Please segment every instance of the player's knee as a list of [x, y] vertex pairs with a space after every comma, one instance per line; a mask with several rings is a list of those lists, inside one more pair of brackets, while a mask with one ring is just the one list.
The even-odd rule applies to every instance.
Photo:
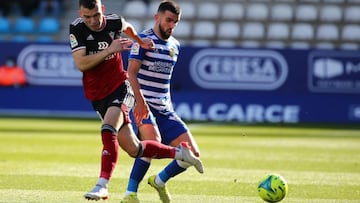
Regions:
[[130, 157], [135, 158], [137, 158], [137, 151], [129, 150], [128, 149], [127, 153]]
[[131, 147], [131, 148], [127, 150], [128, 155], [133, 158], [137, 158], [142, 157], [143, 151], [143, 147], [141, 143], [140, 142], [138, 146]]
[[140, 142], [138, 146], [136, 155], [135, 156], [136, 158], [143, 157], [144, 149], [146, 147], [144, 147], [142, 142]]
[[118, 132], [114, 127], [108, 124], [103, 124], [101, 128], [101, 131], [104, 132], [110, 132], [115, 136], [117, 136]]

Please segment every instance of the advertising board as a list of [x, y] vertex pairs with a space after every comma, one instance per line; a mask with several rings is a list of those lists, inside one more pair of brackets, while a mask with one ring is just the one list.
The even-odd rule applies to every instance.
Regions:
[[[360, 63], [359, 52], [355, 51], [264, 49], [182, 47], [179, 58], [174, 70], [171, 88], [175, 109], [184, 120], [227, 122], [258, 123], [360, 123]], [[84, 96], [81, 85], [81, 72], [77, 70], [71, 55], [69, 44], [20, 44], [2, 43], [1, 48], [10, 51], [5, 53], [17, 57], [17, 63], [24, 68], [28, 77], [29, 86], [21, 88], [0, 88], [0, 114], [20, 114], [92, 117], [96, 116]], [[127, 53], [123, 53], [124, 64], [127, 64]], [[1, 53], [0, 62], [7, 56]]]

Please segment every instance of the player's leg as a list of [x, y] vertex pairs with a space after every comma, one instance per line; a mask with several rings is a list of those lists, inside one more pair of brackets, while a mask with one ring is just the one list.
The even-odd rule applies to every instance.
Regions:
[[[103, 115], [102, 120], [101, 135], [103, 147], [101, 157], [101, 168], [99, 178], [94, 188], [89, 192], [84, 195], [85, 198], [91, 200], [108, 199], [108, 187], [109, 181], [115, 168], [118, 158], [118, 141], [117, 136], [118, 132], [117, 129], [122, 125], [123, 121], [121, 117], [121, 111], [119, 107], [114, 106], [110, 106], [105, 113], [98, 112]], [[100, 110], [102, 112], [105, 110]]]
[[114, 170], [118, 159], [118, 149], [119, 145], [118, 140], [118, 132], [122, 125], [123, 126], [127, 119], [126, 115], [122, 112], [124, 108], [125, 110], [133, 105], [134, 101], [133, 95], [131, 89], [129, 87], [129, 83], [125, 82], [111, 94], [102, 100], [94, 101], [92, 103], [93, 108], [99, 115], [102, 121], [101, 134], [102, 142], [103, 146], [101, 158], [101, 169], [99, 177], [95, 187], [89, 192], [84, 195], [86, 199], [93, 200], [105, 199], [108, 198], [108, 187], [109, 181]]
[[185, 161], [190, 163], [195, 166], [197, 170], [201, 173], [203, 173], [203, 168], [202, 163], [199, 158], [194, 155], [191, 150], [184, 145], [180, 145], [175, 148], [170, 146], [164, 145], [156, 141], [152, 140], [145, 140], [140, 142], [137, 138], [131, 126], [131, 121], [129, 111], [133, 107], [134, 103], [134, 95], [130, 83], [126, 81], [123, 86], [122, 92], [120, 92], [124, 97], [119, 101], [122, 101], [121, 108], [123, 123], [119, 129], [118, 138], [120, 146], [132, 157], [151, 157], [156, 159], [167, 158], [173, 158]]
[[[198, 145], [191, 132], [187, 126], [177, 114], [174, 111], [172, 114], [165, 115], [165, 116], [161, 115], [157, 115], [157, 119], [160, 132], [163, 137], [163, 142], [168, 144], [171, 146], [178, 146], [182, 143], [187, 143], [190, 147], [192, 151], [195, 156], [200, 157], [200, 150]], [[176, 161], [175, 160], [167, 166], [162, 172], [167, 172], [169, 177], [173, 177], [182, 172], [190, 166], [186, 163], [185, 163], [180, 160]], [[163, 179], [164, 183], [169, 179]]]
[[198, 172], [203, 173], [203, 168], [201, 160], [194, 155], [189, 146], [182, 144], [176, 147], [165, 145], [156, 141], [152, 140], [147, 140], [139, 141], [135, 135], [130, 123], [128, 123], [123, 125], [120, 129], [118, 134], [118, 138], [119, 144], [122, 149], [127, 152], [129, 156], [136, 158], [141, 157], [151, 157], [155, 159], [171, 158], [184, 161], [194, 165]]
[[[166, 182], [170, 179], [183, 172], [189, 167], [192, 166], [188, 163], [180, 160], [173, 160], [170, 164], [165, 167], [156, 177], [155, 179], [155, 183], [159, 186], [164, 186]], [[177, 146], [181, 143], [187, 143], [190, 145], [191, 149], [196, 156], [199, 157], [200, 153], [199, 147], [198, 146], [193, 137], [189, 131], [186, 132], [181, 134], [181, 135], [171, 142], [170, 146]]]
[[190, 145], [191, 149], [195, 156], [200, 157], [200, 149], [195, 139], [192, 134], [188, 129], [187, 131], [183, 133], [179, 136], [173, 140], [171, 141], [170, 145], [173, 146], [177, 146], [181, 143], [183, 142], [187, 142]]
[[[198, 156], [200, 155], [200, 151], [198, 146], [196, 142], [191, 133], [184, 122], [174, 113], [173, 115], [164, 116], [160, 115], [157, 115], [158, 120], [158, 124], [163, 138], [165, 143], [168, 143], [172, 146], [177, 146], [182, 143], [188, 143], [190, 146], [194, 154]], [[174, 160], [169, 164], [159, 173], [148, 178], [148, 184], [155, 188], [158, 192], [161, 199], [163, 203], [171, 201], [171, 197], [169, 192], [164, 184], [171, 178], [179, 174], [184, 172], [187, 168], [191, 166], [189, 163], [179, 160]]]
[[[147, 157], [140, 157], [142, 158], [137, 158], [135, 159], [129, 179], [126, 194], [125, 192], [125, 197], [128, 196], [133, 193], [137, 193], [139, 184], [143, 179], [147, 171], [150, 166], [151, 158]], [[153, 116], [150, 111], [149, 117], [147, 119], [143, 119], [142, 124], [138, 127], [134, 122], [132, 126], [135, 132], [138, 136], [140, 140], [154, 140], [160, 143], [161, 142], [161, 138], [160, 133], [157, 127], [155, 122], [155, 118]], [[133, 118], [133, 114], [131, 114], [131, 118]], [[137, 195], [132, 195], [132, 197], [136, 196]]]
[[[191, 166], [192, 165], [188, 163], [180, 160], [173, 160], [162, 170], [156, 175], [153, 175], [148, 178], [148, 184], [152, 187], [158, 192], [160, 199], [163, 203], [169, 203], [171, 200], [171, 195], [165, 184], [169, 179], [174, 177], [181, 173], [185, 172], [187, 168]], [[184, 133], [180, 136], [184, 137], [186, 133]]]
[[[140, 183], [143, 179], [150, 166], [151, 158], [146, 157], [142, 157], [140, 158], [136, 158], [133, 165], [130, 175], [126, 192], [125, 191], [125, 196], [121, 203], [135, 202], [139, 202], [137, 195], [138, 188]], [[133, 128], [138, 131], [137, 132], [138, 136], [141, 140], [154, 140], [161, 143], [161, 139], [160, 134], [157, 128], [154, 123], [155, 123], [152, 116], [150, 116], [149, 119], [144, 119], [141, 126], [138, 127], [133, 124]]]
[[138, 138], [137, 138], [131, 125], [130, 110], [134, 104], [134, 97], [132, 89], [129, 82], [124, 82], [124, 88], [121, 94], [125, 94], [124, 99], [121, 99], [122, 103], [120, 107], [121, 109], [121, 119], [123, 119], [123, 123], [120, 127], [118, 134], [118, 139], [120, 147], [129, 154], [129, 156], [136, 158], [137, 157], [151, 157], [159, 159], [160, 158], [177, 158], [183, 154], [176, 152], [175, 148], [168, 146], [162, 145], [158, 142], [149, 140], [150, 141], [144, 141], [140, 142]]
[[[193, 165], [197, 166], [198, 171], [201, 173], [203, 172], [202, 168], [202, 164], [200, 160], [193, 154], [189, 146], [186, 146], [183, 142], [177, 148], [165, 145], [153, 140], [145, 140], [140, 142], [134, 135], [133, 131], [129, 124], [123, 126], [119, 132], [119, 136], [118, 137], [120, 146], [131, 156], [134, 157], [152, 157], [157, 159], [162, 158], [172, 158], [186, 160], [182, 162], [190, 164], [189, 166]], [[122, 201], [122, 203], [131, 202], [139, 202], [135, 191], [137, 191], [138, 185], [143, 178], [150, 164], [150, 162], [147, 163], [147, 159], [138, 159], [134, 162], [139, 165], [133, 167], [132, 176], [129, 181], [128, 191], [125, 197]], [[137, 147], [133, 147], [138, 145], [138, 155], [134, 156], [134, 151]]]

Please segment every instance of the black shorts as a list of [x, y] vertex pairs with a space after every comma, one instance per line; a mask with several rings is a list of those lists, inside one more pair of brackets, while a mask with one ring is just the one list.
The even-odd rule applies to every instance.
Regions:
[[94, 101], [92, 101], [92, 105], [94, 110], [100, 115], [102, 120], [103, 119], [108, 108], [112, 106], [116, 106], [120, 108], [121, 108], [125, 115], [125, 122], [127, 123], [131, 123], [130, 116], [129, 118], [129, 113], [130, 109], [134, 106], [135, 100], [133, 91], [130, 85], [129, 81], [126, 80], [122, 85], [118, 87], [115, 91], [103, 99]]

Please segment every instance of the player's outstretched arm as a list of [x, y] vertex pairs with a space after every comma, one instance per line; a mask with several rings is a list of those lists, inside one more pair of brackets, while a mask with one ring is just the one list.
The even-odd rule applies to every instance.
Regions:
[[153, 40], [152, 40], [148, 38], [140, 38], [137, 32], [133, 26], [133, 25], [125, 21], [123, 22], [125, 27], [125, 28], [123, 32], [129, 37], [138, 42], [141, 47], [145, 49], [152, 50], [155, 48], [155, 44], [154, 44]]
[[76, 65], [79, 70], [83, 72], [93, 68], [104, 61], [107, 57], [117, 52], [125, 51], [129, 51], [131, 49], [130, 46], [132, 45], [132, 41], [130, 39], [122, 38], [121, 39], [117, 39], [112, 41], [111, 45], [105, 49], [95, 54], [87, 55], [85, 49], [81, 49], [77, 51], [73, 52], [73, 57]]

